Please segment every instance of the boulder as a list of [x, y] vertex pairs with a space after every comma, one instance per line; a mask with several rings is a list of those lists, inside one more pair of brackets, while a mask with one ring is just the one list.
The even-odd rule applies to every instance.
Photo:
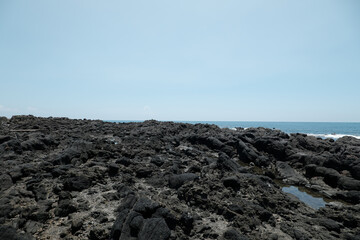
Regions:
[[166, 220], [176, 225], [176, 220], [173, 216], [167, 209], [160, 207], [160, 204], [144, 197], [139, 198], [133, 195], [130, 195], [125, 198], [122, 204], [119, 208], [120, 211], [110, 233], [110, 240], [123, 240], [135, 238], [138, 239], [168, 239], [171, 232]]
[[81, 191], [90, 187], [92, 183], [91, 179], [83, 175], [77, 175], [79, 176], [69, 177], [64, 180], [64, 190], [69, 191]]
[[67, 216], [71, 213], [73, 213], [77, 211], [77, 208], [74, 203], [70, 200], [66, 199], [67, 200], [60, 200], [57, 207], [54, 212], [56, 216], [62, 217], [66, 217]]
[[331, 219], [325, 218], [320, 218], [322, 219], [317, 219], [315, 222], [320, 225], [325, 227], [326, 228], [331, 231], [340, 232], [341, 228], [342, 228], [342, 224], [339, 223]]
[[172, 175], [169, 179], [169, 187], [172, 188], [177, 189], [183, 185], [185, 183], [191, 181], [193, 181], [198, 178], [198, 175], [197, 175], [193, 173], [183, 173], [185, 174]]
[[7, 174], [1, 174], [0, 177], [0, 192], [5, 190], [11, 187], [13, 184], [12, 178]]
[[159, 167], [163, 165], [165, 163], [165, 159], [163, 157], [159, 156], [156, 156], [152, 158], [150, 162], [154, 164]]
[[223, 238], [226, 240], [247, 240], [249, 239], [245, 236], [239, 233], [236, 229], [232, 228], [227, 230], [226, 230], [223, 235]]
[[217, 162], [218, 167], [226, 171], [233, 172], [237, 172], [243, 168], [237, 163], [237, 162], [232, 159], [230, 159], [228, 155], [222, 152], [220, 152]]
[[355, 190], [360, 191], [360, 181], [349, 177], [343, 176], [341, 176], [338, 180], [338, 187], [342, 189], [349, 190]]
[[135, 204], [133, 208], [133, 211], [135, 211], [141, 214], [146, 218], [150, 217], [160, 206], [157, 202], [151, 201], [150, 199], [146, 198], [142, 197], [144, 198], [140, 198]]
[[305, 177], [304, 177], [294, 169], [287, 163], [285, 162], [277, 161], [276, 164], [276, 169], [282, 179], [283, 177], [283, 181], [289, 184], [304, 185], [308, 182]]
[[167, 225], [164, 219], [162, 218], [151, 218], [149, 219], [145, 219], [142, 227], [138, 235], [138, 240], [168, 240], [171, 234], [170, 230]]
[[7, 135], [0, 135], [0, 144], [2, 144], [12, 139], [11, 138], [11, 137]]
[[229, 187], [233, 189], [235, 191], [239, 191], [240, 189], [241, 183], [240, 185], [240, 180], [235, 176], [230, 176], [232, 177], [228, 177], [224, 179], [223, 178], [223, 183], [225, 187]]
[[4, 225], [0, 225], [0, 239], [7, 240], [34, 240], [36, 239], [29, 234], [25, 234], [19, 233], [13, 227]]

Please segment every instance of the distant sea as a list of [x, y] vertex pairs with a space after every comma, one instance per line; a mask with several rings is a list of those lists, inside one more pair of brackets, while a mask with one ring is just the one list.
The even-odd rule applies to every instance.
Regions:
[[[244, 128], [259, 127], [263, 127], [273, 129], [277, 129], [289, 134], [292, 133], [303, 133], [314, 136], [322, 138], [330, 138], [337, 139], [344, 136], [352, 136], [356, 138], [360, 139], [360, 122], [295, 122], [267, 122], [245, 121], [173, 121], [178, 122], [194, 124], [198, 123], [207, 124], [214, 124], [222, 128], [228, 128], [232, 129], [238, 127]], [[129, 121], [118, 120], [114, 121], [108, 121], [111, 122], [141, 122], [139, 121]]]

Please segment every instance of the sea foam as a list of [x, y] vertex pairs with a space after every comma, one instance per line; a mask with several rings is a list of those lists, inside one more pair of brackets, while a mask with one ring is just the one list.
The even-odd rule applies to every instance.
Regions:
[[343, 137], [347, 136], [349, 137], [353, 137], [359, 139], [360, 139], [360, 136], [352, 135], [341, 134], [337, 134], [333, 133], [335, 134], [308, 134], [306, 135], [318, 137], [325, 139], [327, 138], [331, 138], [335, 140], [336, 140]]

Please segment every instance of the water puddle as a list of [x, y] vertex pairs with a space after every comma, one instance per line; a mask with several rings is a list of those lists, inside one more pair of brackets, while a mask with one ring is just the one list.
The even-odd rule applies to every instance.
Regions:
[[319, 197], [314, 197], [304, 191], [301, 191], [298, 187], [292, 186], [288, 186], [290, 187], [282, 187], [282, 191], [288, 193], [289, 193], [295, 196], [300, 200], [309, 206], [316, 210], [322, 207], [325, 207], [326, 203], [323, 198]]
[[[327, 203], [330, 203], [335, 201], [325, 197], [324, 197], [319, 193], [313, 191], [305, 187], [302, 187], [290, 186], [284, 183], [280, 180], [275, 178], [274, 182], [279, 186], [280, 186], [283, 192], [292, 194], [292, 195], [296, 196], [299, 200], [303, 202], [307, 205], [316, 210], [317, 210], [322, 207], [325, 207]], [[261, 168], [239, 160], [237, 162], [243, 167], [250, 169], [253, 174], [264, 175], [264, 171]], [[347, 204], [341, 201], [336, 201], [340, 204]]]

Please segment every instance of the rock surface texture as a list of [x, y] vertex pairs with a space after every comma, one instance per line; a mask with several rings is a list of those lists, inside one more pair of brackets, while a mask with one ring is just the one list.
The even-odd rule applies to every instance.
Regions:
[[[39, 118], [31, 116], [16, 116], [9, 119], [0, 117], [0, 239], [81, 239], [104, 240], [134, 239], [145, 240], [188, 239], [334, 239], [360, 239], [360, 140], [348, 136], [337, 140], [320, 139], [302, 134], [286, 134], [280, 131], [261, 128], [251, 129], [222, 129], [214, 125], [190, 124], [150, 121], [139, 123], [115, 123], [85, 120], [72, 120], [65, 118]], [[330, 201], [325, 207], [315, 210], [289, 194], [282, 192], [281, 187], [285, 184], [300, 186], [314, 192]]]

